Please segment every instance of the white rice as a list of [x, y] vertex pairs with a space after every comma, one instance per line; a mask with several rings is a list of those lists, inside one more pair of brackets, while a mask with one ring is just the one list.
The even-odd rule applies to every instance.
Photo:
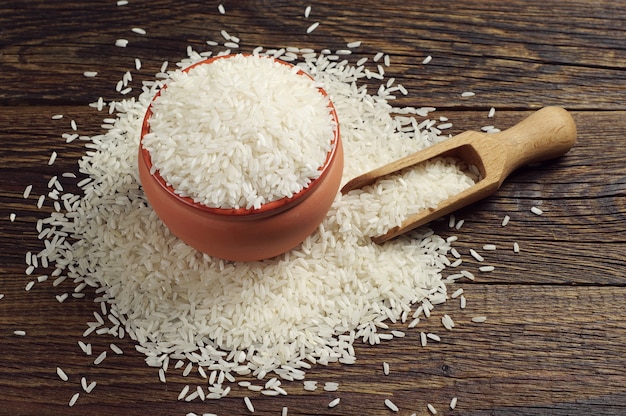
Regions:
[[190, 387], [189, 385], [185, 385], [181, 391], [180, 392], [178, 396], [178, 400], [183, 400], [186, 396], [189, 391]]
[[534, 214], [539, 216], [543, 214], [543, 211], [539, 208], [535, 206], [534, 206], [532, 207], [531, 207], [530, 211]]
[[323, 390], [329, 392], [331, 392], [338, 391], [339, 387], [339, 383], [335, 382], [326, 382], [324, 385]]
[[475, 93], [470, 91], [466, 91], [461, 94], [462, 97], [471, 97], [475, 96]]
[[62, 381], [68, 381], [69, 377], [67, 375], [60, 367], [56, 367], [56, 370], [57, 374]]
[[223, 15], [226, 13], [225, 8], [223, 5], [224, 4], [219, 4], [218, 7], [218, 12]]
[[453, 397], [450, 402], [450, 409], [453, 410], [456, 408], [457, 402], [458, 401], [457, 397]]
[[311, 12], [312, 8], [309, 4], [308, 6], [306, 6], [304, 13], [304, 17], [307, 18], [309, 17]]
[[428, 339], [439, 342], [441, 340], [440, 336], [437, 335], [433, 333], [427, 333], [426, 336]]
[[394, 412], [398, 412], [399, 410], [399, 408], [389, 399], [385, 399], [384, 404], [385, 402], [385, 406]]
[[315, 391], [317, 388], [317, 381], [310, 380], [306, 380], [305, 382], [304, 380], [303, 386], [304, 390], [311, 391]]
[[336, 398], [329, 402], [328, 406], [329, 408], [333, 408], [337, 406], [340, 402], [341, 399], [340, 398]]
[[107, 353], [105, 350], [98, 355], [94, 361], [94, 365], [98, 365], [103, 362], [107, 355]]
[[252, 412], [256, 411], [254, 409], [254, 407], [249, 397], [245, 396], [247, 397], [244, 397], [244, 402], [248, 410], [248, 411]]
[[456, 298], [463, 294], [464, 290], [463, 288], [460, 288], [451, 294], [451, 298]]
[[[139, 185], [135, 168], [141, 120], [154, 93], [162, 87], [164, 80], [148, 83], [140, 97], [115, 103], [115, 122], [101, 135], [92, 137], [88, 153], [80, 162], [80, 170], [89, 176], [78, 183], [85, 195], [67, 212], [50, 217], [57, 231], [76, 236], [76, 242], [67, 241], [54, 231], [46, 232], [42, 255], [64, 275], [57, 285], [66, 280], [98, 288], [100, 299], [109, 305], [109, 312], [119, 318], [120, 325], [150, 366], [162, 368], [165, 354], [182, 363], [175, 368], [197, 363], [218, 371], [208, 381], [218, 398], [229, 391], [215, 388], [219, 381], [244, 375], [264, 379], [269, 373], [284, 379], [303, 380], [305, 371], [315, 364], [325, 365], [334, 362], [355, 362], [353, 342], [360, 339], [372, 345], [397, 335], [378, 333], [385, 320], [398, 320], [417, 304], [427, 318], [434, 306], [427, 298], [437, 291], [446, 289], [440, 272], [450, 261], [445, 257], [453, 240], [445, 240], [424, 227], [381, 245], [371, 243], [371, 235], [390, 227], [414, 208], [430, 205], [473, 182], [458, 161], [436, 160], [391, 180], [404, 181], [406, 189], [377, 200], [375, 188], [385, 186], [379, 183], [366, 190], [353, 191], [347, 196], [338, 195], [325, 221], [297, 249], [267, 261], [247, 263], [231, 263], [200, 254], [172, 236], [150, 208]], [[365, 71], [304, 49], [300, 52], [312, 55], [297, 63], [331, 94], [340, 118], [346, 157], [344, 181], [371, 169], [424, 148], [443, 139], [434, 127], [437, 122], [420, 125], [413, 117], [427, 117], [434, 109], [393, 108], [393, 86], [382, 80], [380, 89], [372, 95], [359, 83], [366, 78]], [[436, 198], [416, 191], [428, 182], [415, 171], [433, 172], [438, 188]], [[190, 53], [191, 57], [176, 65], [180, 68], [203, 59], [200, 54]], [[110, 328], [89, 326], [82, 336], [95, 332], [110, 333]], [[400, 194], [414, 199], [411, 204], [398, 204]], [[464, 270], [459, 274], [472, 280], [474, 275]], [[445, 301], [445, 296], [433, 297], [434, 304]], [[106, 356], [106, 350], [94, 362], [97, 366]], [[316, 384], [304, 382], [305, 390], [316, 388]], [[393, 210], [395, 219], [388, 220], [386, 210]], [[262, 391], [264, 386], [249, 386], [250, 391]], [[245, 352], [245, 362], [240, 361], [236, 352]], [[420, 334], [424, 346], [428, 335]], [[177, 71], [168, 71], [167, 79]], [[386, 59], [382, 53], [375, 60]], [[417, 316], [410, 322], [417, 326]]]
[[309, 34], [313, 32], [318, 27], [320, 23], [318, 22], [316, 22], [312, 24], [306, 29], [306, 33]]
[[83, 74], [85, 77], [92, 78], [97, 76], [98, 72], [94, 71], [87, 71], [83, 72]]
[[55, 151], [54, 150], [51, 154], [50, 159], [49, 157], [48, 166], [53, 165], [56, 160], [57, 156], [57, 152]]
[[115, 46], [120, 47], [126, 47], [128, 44], [129, 43], [127, 39], [117, 39], [115, 42]]
[[479, 262], [483, 262], [484, 261], [484, 257], [477, 252], [473, 249], [470, 249], [470, 253], [473, 258]]
[[437, 414], [437, 410], [435, 408], [432, 404], [428, 403], [427, 406], [428, 411], [432, 414], [434, 415]]
[[131, 29], [132, 32], [137, 34], [144, 35], [147, 33], [145, 29], [137, 27], [135, 27]]
[[80, 395], [80, 393], [75, 393], [71, 398], [68, 404], [69, 404], [69, 407], [75, 406], [74, 405], [77, 401]]
[[178, 71], [171, 74], [168, 85], [154, 101], [149, 133], [143, 138], [143, 145], [150, 153], [154, 169], [179, 193], [207, 206], [222, 208], [258, 208], [264, 203], [291, 196], [304, 188], [317, 177], [330, 149], [334, 127], [329, 109], [329, 101], [318, 90], [313, 80], [295, 73], [293, 69], [268, 58], [251, 56], [237, 55], [228, 59], [220, 59], [208, 65], [200, 65], [187, 72]]
[[442, 318], [442, 323], [444, 327], [448, 330], [452, 330], [455, 326], [455, 324], [451, 317], [447, 314], [444, 314]]
[[509, 221], [510, 221], [510, 217], [509, 215], [505, 215], [503, 218], [501, 225], [503, 227], [507, 225], [508, 225]]

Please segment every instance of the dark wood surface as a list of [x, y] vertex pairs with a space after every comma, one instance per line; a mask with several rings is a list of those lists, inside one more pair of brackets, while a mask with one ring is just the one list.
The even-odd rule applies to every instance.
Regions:
[[[5, 0], [0, 6], [0, 219], [0, 321], [0, 415], [123, 415], [248, 414], [242, 398], [250, 393], [236, 388], [225, 400], [187, 403], [175, 400], [187, 380], [172, 372], [164, 385], [127, 338], [116, 342], [126, 354], [112, 355], [98, 367], [77, 346], [94, 309], [92, 292], [84, 299], [58, 303], [51, 283], [38, 284], [26, 293], [25, 252], [41, 249], [34, 223], [49, 211], [35, 206], [51, 175], [77, 170], [76, 160], [86, 151], [78, 141], [67, 145], [60, 135], [70, 131], [70, 119], [77, 121], [80, 135], [98, 134], [103, 116], [87, 106], [98, 98], [119, 99], [114, 86], [126, 70], [133, 71], [133, 86], [153, 77], [165, 59], [173, 63], [184, 57], [187, 45], [202, 50], [208, 40], [219, 40], [222, 28], [242, 39], [242, 48], [295, 46], [340, 49], [353, 40], [364, 41], [354, 59], [384, 51], [393, 59], [388, 72], [411, 91], [400, 103], [439, 108], [435, 114], [449, 117], [455, 133], [491, 124], [505, 129], [543, 105], [562, 105], [572, 112], [579, 130], [577, 145], [562, 159], [515, 172], [496, 195], [455, 214], [466, 221], [461, 230], [449, 230], [446, 221], [432, 225], [440, 235], [459, 235], [457, 247], [462, 253], [490, 242], [504, 248], [486, 255], [496, 272], [479, 274], [476, 263], [465, 255], [468, 270], [476, 272], [477, 280], [463, 284], [469, 306], [460, 311], [457, 298], [437, 307], [432, 318], [402, 339], [374, 347], [357, 344], [357, 364], [312, 368], [309, 379], [340, 382], [340, 391], [305, 393], [301, 383], [285, 384], [289, 395], [278, 399], [250, 394], [258, 414], [278, 415], [285, 405], [291, 414], [376, 415], [391, 413], [383, 403], [387, 397], [400, 407], [399, 415], [428, 415], [427, 404], [432, 403], [440, 414], [479, 415], [626, 415], [626, 123], [626, 1], [462, 1], [314, 2], [308, 20], [303, 15], [308, 2], [225, 1], [226, 15], [218, 14], [216, 2], [189, 2], [132, 0], [124, 7], [112, 0], [93, 2], [38, 0]], [[99, 382], [95, 390], [70, 408], [67, 401], [80, 390], [80, 376]], [[419, 331], [439, 333], [443, 341], [420, 346]], [[108, 348], [109, 337], [89, 336], [95, 352]], [[439, 318], [448, 312], [458, 324], [453, 331], [444, 331]], [[59, 365], [71, 378], [64, 384], [55, 373]], [[541, 205], [545, 215], [536, 216], [529, 212], [533, 205]], [[130, 39], [127, 49], [114, 46], [117, 38]], [[53, 166], [46, 165], [53, 149], [60, 155]], [[322, 24], [309, 36], [305, 29], [316, 20]], [[486, 323], [471, 323], [471, 316], [487, 315]], [[27, 184], [34, 184], [30, 199], [21, 195]], [[342, 398], [339, 406], [330, 410], [327, 405], [335, 397]], [[134, 71], [134, 57], [142, 58], [142, 70]], [[392, 373], [383, 376], [382, 362], [389, 362]], [[98, 71], [97, 78], [84, 78], [83, 71]], [[505, 214], [512, 217], [508, 227], [499, 226]], [[458, 396], [458, 407], [452, 412], [447, 404]], [[146, 36], [130, 32], [133, 27], [145, 28]], [[461, 98], [462, 91], [475, 91], [476, 97]], [[497, 116], [488, 120], [487, 111], [495, 106]], [[519, 254], [510, 250], [515, 241], [522, 247]], [[51, 120], [52, 114], [65, 114], [63, 120]], [[434, 57], [428, 65], [420, 64], [427, 55]], [[26, 336], [15, 336], [14, 330], [26, 330]]]

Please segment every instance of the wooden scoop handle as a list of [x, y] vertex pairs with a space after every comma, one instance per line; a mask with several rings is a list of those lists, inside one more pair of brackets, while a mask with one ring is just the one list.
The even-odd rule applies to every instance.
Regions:
[[514, 170], [525, 165], [549, 160], [563, 155], [572, 148], [576, 140], [576, 125], [570, 114], [561, 107], [551, 106], [539, 110], [517, 124], [504, 131], [491, 135], [493, 139], [501, 140], [506, 149], [506, 159], [503, 172], [500, 173], [502, 181]]

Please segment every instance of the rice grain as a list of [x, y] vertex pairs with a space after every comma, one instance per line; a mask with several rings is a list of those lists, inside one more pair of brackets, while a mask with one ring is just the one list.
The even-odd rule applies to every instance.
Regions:
[[458, 401], [457, 397], [453, 397], [450, 402], [450, 409], [453, 410], [456, 408], [457, 402]]
[[68, 381], [69, 377], [67, 375], [60, 367], [56, 367], [56, 372], [59, 378], [63, 381]]
[[249, 397], [245, 396], [247, 397], [244, 397], [244, 402], [248, 411], [252, 412], [252, 414], [255, 410], [253, 405]]
[[107, 353], [105, 350], [98, 355], [94, 361], [94, 365], [98, 365], [103, 362], [107, 355]]
[[306, 33], [309, 34], [313, 32], [318, 27], [320, 23], [318, 22], [316, 22], [312, 24], [306, 29]]
[[385, 406], [394, 412], [398, 412], [399, 410], [399, 408], [389, 399], [385, 399], [384, 404], [385, 402]]

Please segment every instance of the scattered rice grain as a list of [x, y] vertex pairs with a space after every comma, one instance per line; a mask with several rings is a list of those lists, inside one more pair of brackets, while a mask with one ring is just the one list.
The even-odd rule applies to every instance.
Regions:
[[56, 367], [56, 372], [59, 378], [63, 381], [68, 381], [69, 377], [67, 375], [60, 367]]
[[309, 34], [314, 31], [318, 27], [320, 23], [318, 22], [316, 22], [312, 24], [306, 29], [306, 33]]
[[456, 408], [457, 402], [457, 397], [453, 397], [450, 402], [450, 409], [453, 410]]
[[245, 396], [247, 397], [244, 397], [244, 402], [248, 410], [248, 411], [252, 412], [256, 411], [254, 409], [254, 407], [249, 397]]
[[482, 256], [477, 252], [473, 249], [470, 249], [470, 253], [473, 258], [479, 262], [483, 262], [484, 260], [483, 256]]
[[186, 397], [188, 392], [189, 392], [190, 386], [186, 384], [180, 392], [178, 396], [178, 400], [182, 400]]
[[105, 350], [98, 355], [94, 361], [94, 365], [99, 365], [106, 358], [107, 354], [107, 353]]
[[399, 410], [399, 408], [389, 399], [385, 399], [384, 404], [385, 402], [385, 406], [389, 408], [390, 410], [394, 412], [398, 412]]
[[509, 215], [505, 215], [503, 218], [501, 225], [502, 227], [506, 226], [509, 222], [510, 221], [510, 217]]
[[329, 408], [333, 408], [337, 406], [340, 402], [340, 398], [336, 398], [329, 402], [328, 406]]

